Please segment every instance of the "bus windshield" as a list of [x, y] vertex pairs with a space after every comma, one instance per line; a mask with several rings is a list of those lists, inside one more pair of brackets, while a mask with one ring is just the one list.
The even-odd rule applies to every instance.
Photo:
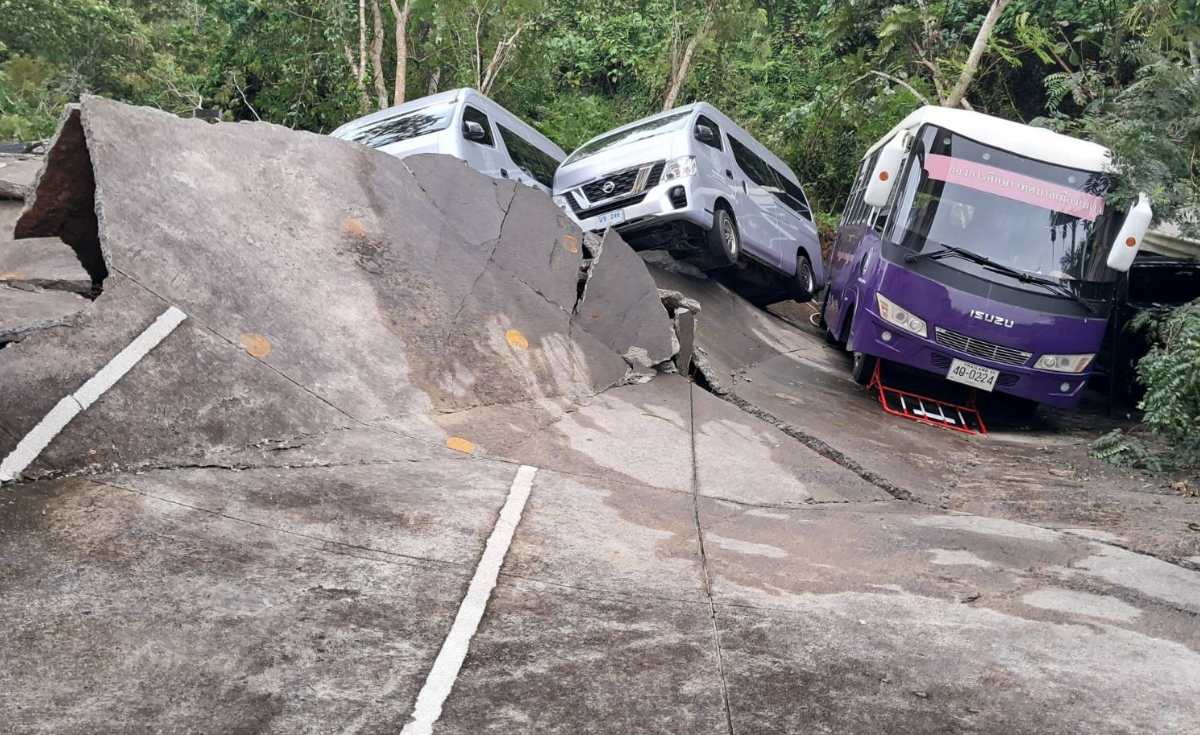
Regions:
[[445, 129], [449, 127], [456, 103], [449, 102], [424, 107], [366, 123], [339, 133], [337, 137], [366, 145], [372, 148], [378, 148], [394, 143]]
[[[885, 225], [884, 238], [917, 253], [947, 245], [974, 253], [1016, 271], [1056, 281], [1077, 290], [1081, 282], [1112, 282], [1120, 275], [1105, 266], [1109, 247], [1121, 219], [1103, 200], [1112, 182], [1106, 174], [1063, 167], [1005, 152], [932, 125], [919, 130], [898, 194], [893, 219]], [[947, 259], [945, 264], [994, 280], [996, 271], [966, 258]]]
[[571, 154], [564, 164], [569, 164], [613, 147], [671, 132], [683, 126], [690, 115], [691, 111], [684, 111], [675, 114], [658, 117], [610, 135], [603, 136], [586, 143]]

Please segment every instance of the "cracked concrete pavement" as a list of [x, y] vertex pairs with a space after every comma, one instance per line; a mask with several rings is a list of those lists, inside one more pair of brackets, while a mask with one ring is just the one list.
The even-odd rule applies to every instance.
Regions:
[[[189, 316], [54, 439], [18, 483], [0, 486], [0, 716], [12, 732], [400, 732], [461, 609], [521, 465], [538, 468], [489, 599], [433, 733], [1200, 732], [1200, 575], [1149, 526], [1195, 505], [1116, 510], [1129, 478], [1107, 478], [1090, 509], [1072, 511], [1035, 469], [1039, 444], [1012, 435], [969, 444], [944, 432], [886, 422], [835, 376], [836, 361], [800, 323], [755, 309], [715, 282], [643, 266], [617, 237], [589, 242], [533, 191], [476, 176], [454, 162], [428, 157], [402, 162], [339, 142], [261, 125], [199, 125], [90, 98], [68, 123], [22, 221], [24, 234], [57, 237], [83, 252], [90, 246], [82, 202], [97, 212], [97, 253], [78, 253], [104, 287], [71, 325], [43, 327], [0, 350], [0, 458], [9, 453], [59, 398], [77, 388], [170, 303]], [[702, 302], [697, 341], [734, 393], [726, 400], [673, 373], [630, 384], [629, 347], [670, 358], [670, 326], [651, 277]], [[946, 471], [962, 455], [971, 460], [970, 484]], [[248, 172], [274, 183], [272, 192], [245, 189]], [[579, 266], [598, 250], [598, 257], [579, 297]]]

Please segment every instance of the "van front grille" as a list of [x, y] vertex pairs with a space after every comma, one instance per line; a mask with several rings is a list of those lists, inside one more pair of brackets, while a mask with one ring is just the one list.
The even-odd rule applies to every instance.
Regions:
[[583, 185], [580, 189], [589, 202], [595, 203], [626, 195], [639, 193], [658, 184], [665, 166], [665, 161], [643, 164], [610, 174]]
[[1033, 354], [1032, 353], [967, 336], [957, 332], [939, 327], [935, 327], [935, 338], [938, 344], [972, 355], [997, 362], [1012, 365], [1025, 365]]

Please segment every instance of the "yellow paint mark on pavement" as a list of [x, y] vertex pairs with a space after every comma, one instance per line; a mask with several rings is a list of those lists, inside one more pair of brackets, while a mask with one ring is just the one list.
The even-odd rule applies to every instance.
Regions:
[[579, 252], [579, 243], [578, 238], [571, 234], [563, 235], [563, 245], [567, 251], [574, 254]]
[[19, 272], [0, 272], [0, 281], [17, 280], [23, 280], [27, 278], [26, 274]]
[[364, 238], [366, 235], [366, 229], [362, 222], [358, 219], [351, 217], [346, 217], [343, 222], [343, 229], [344, 233], [356, 238]]
[[468, 454], [472, 454], [477, 446], [474, 443], [462, 437], [452, 436], [447, 439], [446, 445], [449, 449]]
[[528, 349], [529, 344], [527, 339], [519, 330], [513, 329], [506, 330], [505, 336], [508, 343], [514, 348], [523, 350]]
[[272, 350], [272, 346], [268, 339], [262, 335], [250, 333], [241, 334], [238, 340], [247, 353], [256, 358], [262, 359], [268, 356]]

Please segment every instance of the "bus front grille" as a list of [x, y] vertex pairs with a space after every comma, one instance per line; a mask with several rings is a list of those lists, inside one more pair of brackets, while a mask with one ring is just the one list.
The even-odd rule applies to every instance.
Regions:
[[935, 338], [937, 343], [964, 353], [1001, 363], [1012, 365], [1025, 365], [1032, 356], [1032, 353], [967, 336], [957, 332], [939, 327], [935, 327]]

